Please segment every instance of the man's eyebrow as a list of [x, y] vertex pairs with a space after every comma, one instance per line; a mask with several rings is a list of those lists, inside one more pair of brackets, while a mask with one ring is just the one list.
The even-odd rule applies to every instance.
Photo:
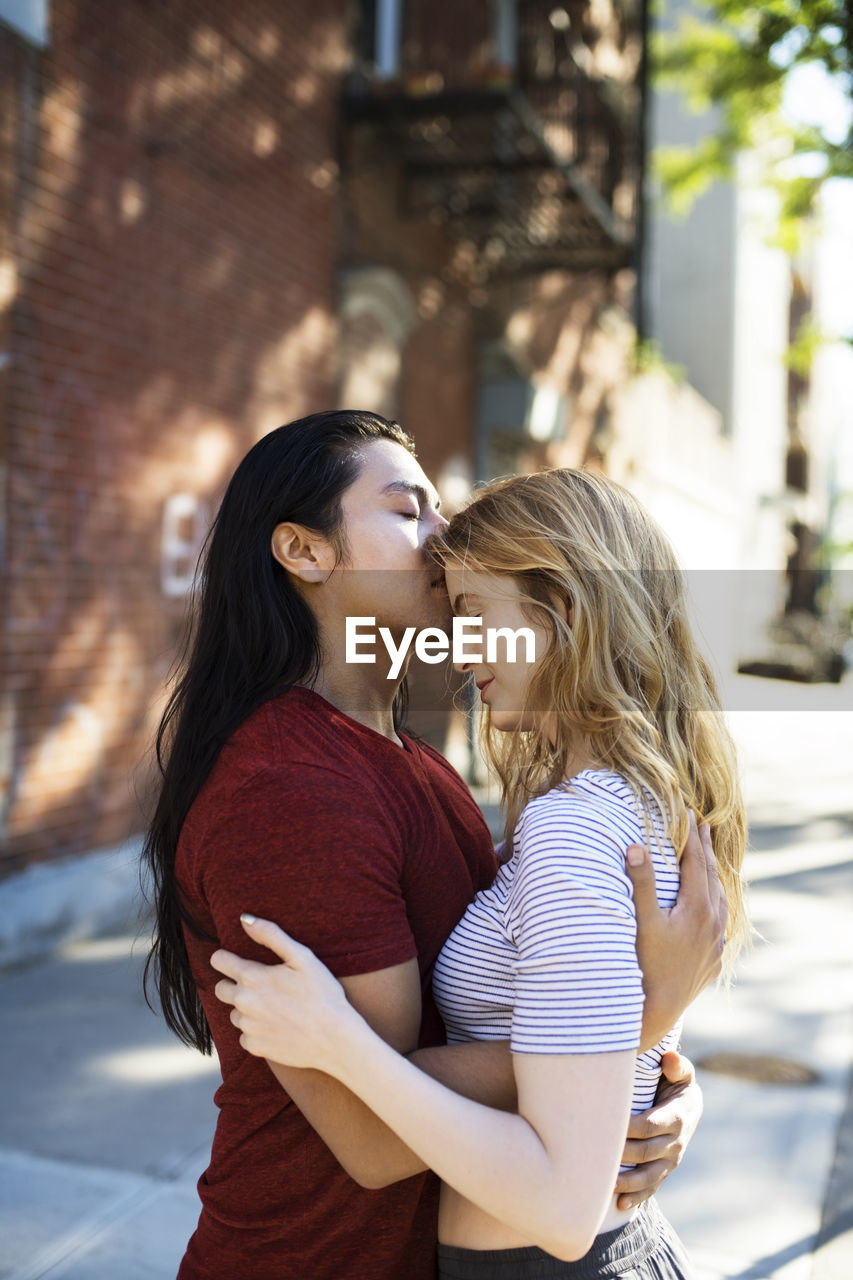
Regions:
[[432, 505], [435, 510], [440, 510], [441, 500], [438, 495], [429, 493], [425, 487], [415, 483], [400, 480], [391, 482], [383, 488], [382, 493], [402, 493], [415, 496], [421, 505]]

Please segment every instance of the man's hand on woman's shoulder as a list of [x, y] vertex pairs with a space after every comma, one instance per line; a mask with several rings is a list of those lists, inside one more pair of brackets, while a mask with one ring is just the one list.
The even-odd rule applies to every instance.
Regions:
[[707, 985], [721, 974], [727, 917], [726, 899], [718, 874], [708, 825], [698, 830], [691, 813], [689, 835], [680, 862], [681, 882], [678, 897], [672, 909], [658, 906], [653, 865], [649, 854], [638, 846], [631, 846], [626, 855], [627, 872], [632, 882], [637, 921], [637, 952], [646, 996], [641, 1051], [653, 1047], [678, 1020], [688, 1006]]

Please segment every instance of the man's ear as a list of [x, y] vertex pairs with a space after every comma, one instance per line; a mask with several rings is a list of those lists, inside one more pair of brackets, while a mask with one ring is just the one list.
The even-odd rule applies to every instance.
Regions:
[[317, 583], [325, 581], [334, 568], [337, 556], [329, 541], [321, 535], [298, 524], [286, 522], [276, 526], [271, 537], [271, 549], [273, 556], [282, 567], [306, 583]]

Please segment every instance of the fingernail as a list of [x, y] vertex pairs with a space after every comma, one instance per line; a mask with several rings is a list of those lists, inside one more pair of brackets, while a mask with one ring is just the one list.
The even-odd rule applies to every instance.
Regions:
[[625, 1205], [625, 1210], [633, 1209], [634, 1205], [634, 1200], [628, 1200]]
[[257, 922], [257, 918], [253, 914], [247, 913], [241, 913], [240, 919], [242, 923], [251, 926]]
[[640, 847], [632, 846], [627, 850], [627, 861], [632, 867], [637, 867], [643, 864], [645, 855], [645, 851]]

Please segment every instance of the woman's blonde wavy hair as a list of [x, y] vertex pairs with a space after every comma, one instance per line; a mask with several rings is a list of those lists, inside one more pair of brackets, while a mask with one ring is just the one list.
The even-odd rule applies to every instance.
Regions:
[[683, 574], [666, 537], [632, 494], [599, 474], [574, 469], [555, 469], [498, 481], [481, 490], [429, 546], [438, 560], [472, 570], [511, 577], [519, 588], [523, 610], [550, 630], [554, 639], [528, 684], [525, 705], [556, 713], [554, 742], [537, 730], [496, 731], [487, 711], [480, 726], [484, 749], [501, 782], [509, 835], [527, 801], [562, 783], [572, 771], [572, 760], [591, 759], [623, 775], [640, 799], [650, 827], [646, 792], [653, 796], [673, 845], [681, 850], [689, 832], [688, 808], [710, 826], [715, 855], [728, 907], [727, 966], [749, 934], [742, 869], [746, 843], [746, 823], [733, 742], [724, 723], [716, 683], [693, 638], [688, 621]]

